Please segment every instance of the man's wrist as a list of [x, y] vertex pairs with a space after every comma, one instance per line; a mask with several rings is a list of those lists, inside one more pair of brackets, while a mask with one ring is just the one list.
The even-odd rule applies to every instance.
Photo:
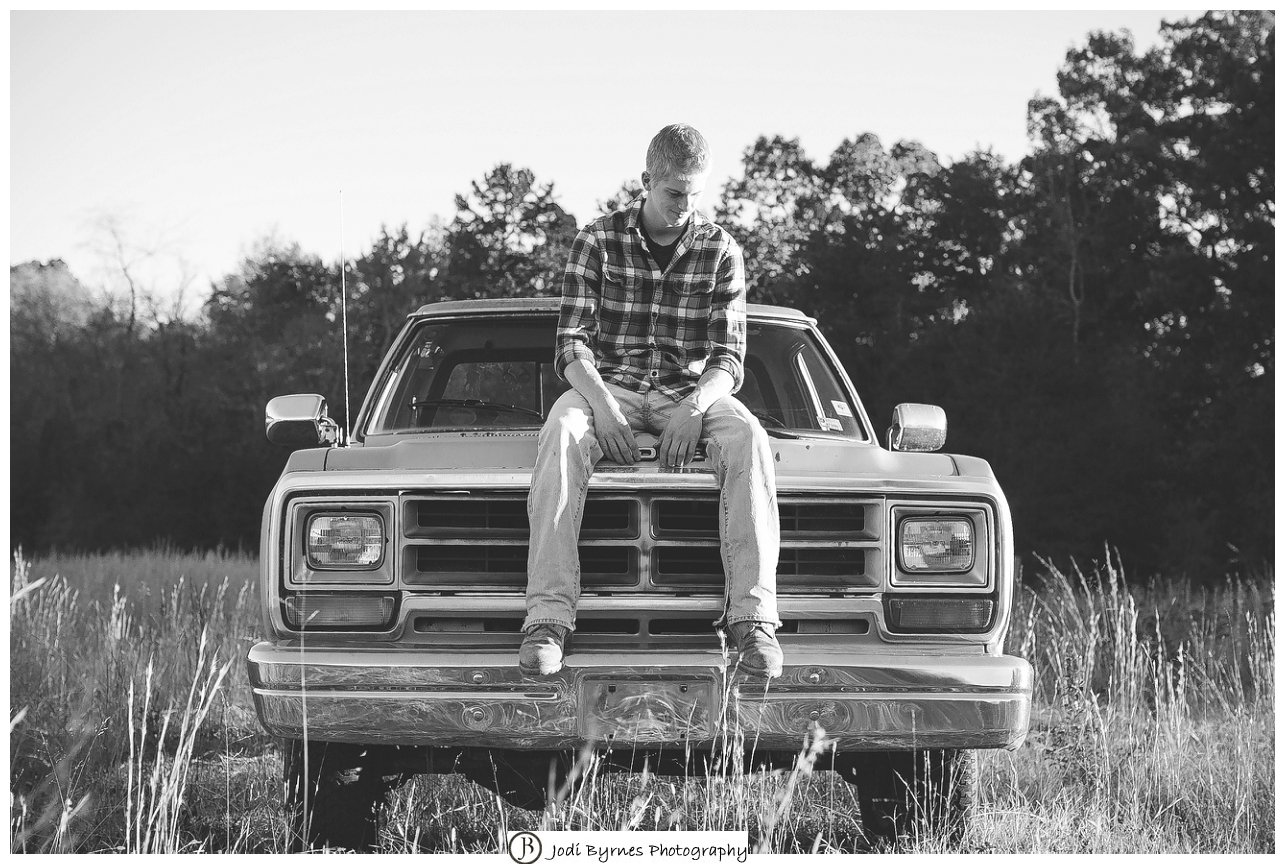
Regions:
[[697, 391], [693, 391], [680, 402], [680, 404], [686, 404], [695, 412], [702, 415], [705, 413], [705, 409], [701, 408], [699, 404]]

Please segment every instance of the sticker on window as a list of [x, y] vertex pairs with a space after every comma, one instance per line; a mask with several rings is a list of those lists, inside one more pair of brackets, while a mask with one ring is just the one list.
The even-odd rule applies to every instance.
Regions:
[[837, 415], [844, 417], [852, 417], [853, 415], [849, 406], [846, 402], [833, 399], [831, 403]]
[[821, 421], [824, 430], [828, 431], [843, 432], [843, 427], [841, 421], [833, 418], [825, 417]]

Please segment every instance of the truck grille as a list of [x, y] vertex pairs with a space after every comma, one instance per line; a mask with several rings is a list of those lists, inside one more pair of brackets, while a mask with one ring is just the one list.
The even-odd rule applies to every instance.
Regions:
[[[719, 505], [717, 495], [645, 494], [639, 496], [592, 492], [585, 505], [579, 547], [582, 592], [642, 591], [689, 594], [722, 594], [725, 578], [719, 542]], [[477, 495], [428, 495], [403, 497], [402, 579], [406, 588], [440, 592], [521, 591], [525, 589], [529, 533], [525, 494], [488, 493]], [[873, 590], [879, 586], [883, 565], [880, 533], [882, 501], [831, 496], [781, 495], [778, 502], [781, 521], [781, 546], [777, 571], [778, 591], [785, 593], [837, 593]]]

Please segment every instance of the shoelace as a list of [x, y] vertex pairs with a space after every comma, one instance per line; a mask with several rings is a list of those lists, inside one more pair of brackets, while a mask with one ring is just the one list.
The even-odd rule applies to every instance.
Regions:
[[761, 622], [749, 622], [750, 626], [746, 627], [737, 641], [739, 643], [750, 641], [756, 631], [760, 632], [769, 640], [773, 638], [773, 633], [767, 629], [767, 626]]

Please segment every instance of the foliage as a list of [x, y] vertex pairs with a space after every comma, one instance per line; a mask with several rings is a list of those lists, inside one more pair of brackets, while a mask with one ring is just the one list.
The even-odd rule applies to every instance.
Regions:
[[621, 187], [609, 198], [596, 202], [600, 215], [607, 215], [626, 208], [634, 199], [644, 191], [641, 183], [637, 180], [630, 179], [622, 183]]
[[557, 278], [576, 233], [575, 220], [556, 203], [552, 184], [538, 185], [530, 169], [517, 169], [504, 162], [487, 174], [481, 184], [474, 182], [470, 196], [456, 196], [457, 214], [448, 233], [449, 265], [445, 279], [449, 296], [459, 299], [557, 294], [560, 289]]

